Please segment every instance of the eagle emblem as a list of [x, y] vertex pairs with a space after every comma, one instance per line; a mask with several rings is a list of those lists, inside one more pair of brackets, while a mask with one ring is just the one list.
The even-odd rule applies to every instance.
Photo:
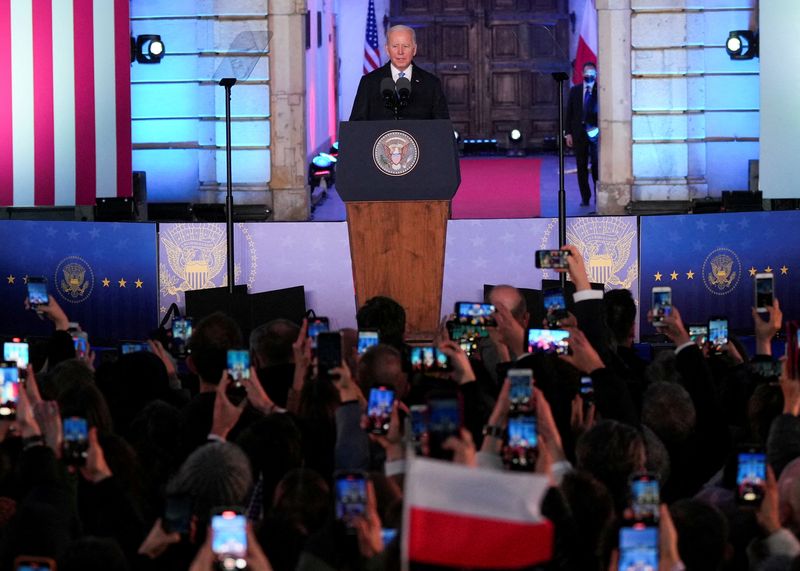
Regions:
[[409, 133], [402, 131], [390, 131], [383, 134], [376, 140], [373, 151], [374, 162], [378, 169], [390, 176], [402, 176], [410, 172], [416, 165], [418, 161], [419, 149], [417, 142]]
[[710, 253], [706, 258], [703, 267], [704, 282], [708, 290], [715, 295], [725, 295], [731, 292], [737, 285], [741, 275], [741, 264], [738, 257], [735, 252], [727, 248], [718, 248]]
[[64, 300], [71, 303], [80, 303], [88, 299], [92, 289], [93, 283], [93, 274], [89, 265], [84, 259], [77, 256], [71, 256], [62, 260], [57, 267], [55, 274], [55, 280], [58, 285], [56, 289], [60, 297]]
[[631, 289], [638, 276], [638, 261], [634, 258], [631, 264], [632, 253], [637, 234], [636, 226], [625, 218], [609, 217], [605, 218], [582, 218], [571, 221], [567, 229], [567, 242], [576, 246], [584, 256], [591, 281], [604, 284], [606, 289], [619, 288]]

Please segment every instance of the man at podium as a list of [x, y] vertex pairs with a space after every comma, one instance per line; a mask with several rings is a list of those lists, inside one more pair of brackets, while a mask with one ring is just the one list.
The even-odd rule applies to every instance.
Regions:
[[[385, 80], [389, 79], [395, 84], [402, 79], [410, 83], [401, 82], [410, 92], [404, 104], [399, 106], [398, 118], [407, 119], [450, 119], [449, 112], [440, 81], [437, 77], [413, 64], [413, 59], [417, 49], [415, 33], [412, 28], [402, 25], [389, 27], [385, 48], [390, 62], [362, 77], [358, 89], [349, 120], [353, 121], [368, 120], [391, 120], [396, 118], [394, 110], [385, 103], [384, 92], [392, 86]], [[391, 97], [400, 97], [395, 92]]]

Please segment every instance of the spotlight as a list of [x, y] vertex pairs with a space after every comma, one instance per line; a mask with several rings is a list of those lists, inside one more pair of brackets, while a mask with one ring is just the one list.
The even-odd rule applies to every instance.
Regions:
[[333, 157], [338, 159], [339, 149], [339, 142], [335, 141], [330, 148], [328, 154]]
[[509, 135], [510, 139], [510, 140], [515, 142], [520, 140], [522, 135], [520, 131], [520, 130], [515, 128], [511, 130]]
[[523, 136], [522, 132], [517, 127], [508, 132], [509, 147], [507, 151], [507, 156], [524, 156], [525, 154]]
[[165, 48], [160, 35], [147, 34], [136, 37], [136, 62], [143, 64], [153, 64], [160, 63], [165, 54]]
[[331, 155], [327, 153], [321, 153], [313, 158], [309, 167], [308, 183], [312, 190], [318, 186], [322, 186], [326, 189], [335, 183], [335, 165], [336, 159]]
[[725, 45], [727, 53], [732, 60], [748, 60], [758, 56], [758, 38], [757, 33], [749, 30], [736, 30], [730, 32]]
[[456, 141], [459, 141], [460, 139], [460, 133], [456, 130], [454, 130], [454, 137]]

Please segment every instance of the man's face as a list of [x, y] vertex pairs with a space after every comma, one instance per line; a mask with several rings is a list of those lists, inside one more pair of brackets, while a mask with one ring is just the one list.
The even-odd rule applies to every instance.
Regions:
[[416, 46], [413, 42], [412, 36], [410, 32], [406, 30], [397, 30], [390, 33], [387, 39], [386, 52], [395, 68], [401, 71], [405, 70], [411, 63], [416, 53]]
[[583, 78], [585, 83], [591, 84], [595, 82], [597, 77], [597, 69], [593, 66], [585, 66], [583, 69]]

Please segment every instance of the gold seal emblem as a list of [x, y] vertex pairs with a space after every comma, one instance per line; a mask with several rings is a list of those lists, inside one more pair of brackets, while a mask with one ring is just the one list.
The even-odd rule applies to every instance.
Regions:
[[741, 276], [741, 263], [737, 254], [733, 251], [727, 248], [717, 248], [708, 254], [704, 262], [702, 270], [704, 279], [703, 280], [706, 287], [712, 294], [719, 295], [727, 295], [736, 288]]
[[[638, 260], [630, 261], [636, 236], [636, 227], [624, 218], [608, 217], [606, 218], [583, 218], [572, 220], [567, 227], [567, 243], [575, 245], [584, 256], [591, 282], [604, 284], [606, 289], [619, 288], [630, 289], [638, 276]], [[625, 270], [625, 277], [620, 276]]]
[[87, 300], [91, 293], [93, 287], [94, 279], [93, 273], [90, 266], [83, 258], [76, 256], [69, 256], [61, 261], [57, 267], [55, 273], [55, 283], [58, 284], [56, 289], [61, 299], [70, 303], [81, 303]]
[[390, 176], [404, 176], [413, 170], [418, 162], [419, 148], [415, 139], [408, 132], [396, 130], [383, 133], [375, 142], [373, 152], [374, 163], [380, 171]]

